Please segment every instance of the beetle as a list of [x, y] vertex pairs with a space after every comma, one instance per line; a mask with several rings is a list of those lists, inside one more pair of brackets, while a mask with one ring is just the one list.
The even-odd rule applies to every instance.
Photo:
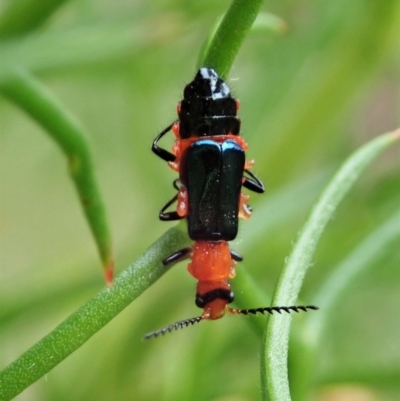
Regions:
[[[187, 258], [192, 258], [187, 270], [198, 280], [195, 304], [204, 311], [201, 316], [177, 322], [163, 329], [147, 334], [144, 338], [151, 338], [172, 330], [207, 319], [213, 320], [223, 317], [225, 312], [237, 314], [260, 313], [284, 310], [287, 312], [311, 309], [315, 306], [272, 307], [240, 310], [227, 307], [235, 299], [228, 280], [235, 277], [236, 262], [242, 261], [244, 257], [229, 248], [228, 241], [234, 240], [237, 236], [239, 218], [249, 219], [252, 209], [248, 204], [249, 196], [241, 192], [243, 187], [258, 194], [265, 191], [264, 185], [256, 175], [249, 170], [255, 165], [253, 160], [246, 161], [245, 152], [248, 146], [240, 134], [241, 121], [237, 115], [239, 103], [231, 94], [229, 87], [213, 68], [202, 67], [198, 71], [193, 81], [186, 85], [182, 99], [177, 108], [178, 119], [161, 132], [153, 141], [152, 151], [180, 175], [173, 184], [178, 193], [160, 210], [159, 219], [165, 221], [171, 221], [187, 218], [188, 236], [195, 242], [193, 246], [178, 250], [163, 260], [164, 267]], [[171, 130], [176, 139], [171, 152], [158, 146], [159, 140]], [[175, 211], [165, 211], [176, 202], [177, 206]]]

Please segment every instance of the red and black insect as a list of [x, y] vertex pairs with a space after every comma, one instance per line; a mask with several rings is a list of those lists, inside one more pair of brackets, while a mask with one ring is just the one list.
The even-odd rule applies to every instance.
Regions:
[[[264, 184], [249, 170], [254, 165], [254, 161], [245, 161], [246, 142], [240, 135], [240, 119], [236, 116], [240, 104], [232, 96], [229, 88], [213, 69], [204, 67], [200, 68], [193, 81], [184, 88], [184, 97], [177, 107], [178, 119], [159, 134], [153, 142], [152, 151], [168, 163], [171, 168], [179, 173], [179, 178], [174, 181], [174, 187], [178, 192], [160, 211], [159, 218], [164, 221], [187, 219], [189, 237], [195, 241], [193, 246], [178, 250], [162, 261], [165, 266], [190, 257], [191, 261], [188, 266], [188, 270], [197, 281], [196, 305], [203, 309], [203, 315], [177, 322], [169, 326], [146, 335], [146, 339], [207, 319], [214, 320], [222, 317], [225, 313], [241, 314], [304, 310], [317, 308], [312, 306], [270, 307], [240, 310], [227, 307], [235, 299], [228, 280], [234, 278], [236, 262], [243, 260], [242, 256], [230, 249], [228, 242], [237, 237], [239, 217], [249, 219], [252, 210], [248, 203], [249, 196], [242, 193], [242, 187], [257, 193], [264, 193]], [[172, 153], [158, 146], [159, 140], [172, 129], [176, 139], [172, 149]], [[178, 206], [175, 211], [165, 212], [176, 201]]]

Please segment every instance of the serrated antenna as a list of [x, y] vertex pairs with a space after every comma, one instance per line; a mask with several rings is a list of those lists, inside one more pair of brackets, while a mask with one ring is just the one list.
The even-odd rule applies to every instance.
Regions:
[[280, 313], [283, 311], [289, 314], [292, 312], [300, 313], [301, 311], [306, 312], [309, 310], [318, 310], [319, 308], [313, 305], [308, 305], [306, 306], [280, 306], [266, 307], [247, 309], [236, 309], [227, 307], [227, 312], [233, 314], [240, 314], [244, 315], [255, 314], [259, 313], [263, 314], [267, 313], [272, 314], [275, 312]]
[[[300, 313], [298, 312], [306, 312], [309, 310], [318, 310], [319, 308], [313, 305], [309, 305], [305, 306], [280, 306], [266, 307], [246, 309], [236, 309], [228, 307], [226, 309], [227, 312], [231, 314], [239, 314], [243, 315], [256, 314], [260, 313], [261, 314], [269, 313], [269, 314], [285, 312], [289, 314], [292, 312]], [[170, 325], [152, 332], [146, 334], [143, 338], [145, 340], [158, 337], [159, 335], [163, 335], [170, 332], [193, 325], [207, 319], [206, 317], [202, 316], [198, 316], [196, 317], [190, 318], [180, 321], [174, 323]]]
[[184, 328], [204, 320], [203, 316], [198, 316], [196, 317], [190, 318], [180, 321], [174, 323], [170, 325], [155, 331], [146, 334], [143, 338], [145, 340], [158, 337], [159, 335], [163, 335], [165, 334], [181, 328]]

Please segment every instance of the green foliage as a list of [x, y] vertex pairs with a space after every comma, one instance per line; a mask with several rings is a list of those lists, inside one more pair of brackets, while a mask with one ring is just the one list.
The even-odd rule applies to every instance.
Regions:
[[[400, 129], [393, 133], [383, 135], [363, 146], [351, 156], [335, 175], [314, 206], [309, 217], [300, 234], [280, 277], [273, 300], [273, 305], [291, 305], [296, 302], [305, 274], [309, 267], [315, 252], [316, 247], [327, 223], [331, 218], [338, 205], [368, 164], [378, 155], [392, 143], [400, 138]], [[287, 381], [288, 374], [287, 369], [287, 362], [289, 335], [291, 316], [287, 316], [283, 318], [271, 318], [266, 331], [262, 357], [261, 361], [264, 398], [278, 401], [290, 400], [290, 390]], [[335, 285], [329, 285], [322, 296], [329, 299], [329, 294], [335, 293]], [[314, 321], [323, 321], [324, 311], [318, 318], [314, 317]], [[299, 361], [307, 356], [299, 352], [298, 357]], [[367, 260], [360, 269], [368, 267]], [[353, 269], [349, 268], [347, 273], [350, 277]], [[322, 299], [322, 307], [328, 303]], [[400, 232], [399, 228], [394, 234], [398, 236]], [[333, 280], [334, 284], [340, 280]], [[309, 376], [313, 373], [310, 369]]]
[[[240, 236], [231, 246], [246, 256], [232, 285], [240, 308], [268, 305], [277, 280], [274, 303], [315, 303], [323, 309], [293, 318], [289, 357], [290, 391], [294, 400], [306, 400], [315, 394], [322, 400], [330, 394], [363, 391], [378, 400], [394, 400], [400, 389], [397, 312], [400, 305], [398, 206], [400, 195], [398, 148], [379, 155], [336, 211], [331, 191], [323, 220], [314, 212], [308, 223], [319, 223], [318, 235], [311, 238], [312, 248], [330, 217], [315, 255], [301, 250], [304, 229], [291, 253], [290, 248], [309, 211], [335, 170], [350, 154], [366, 156], [365, 149], [376, 151], [392, 139], [384, 135], [353, 153], [370, 138], [395, 128], [396, 28], [399, 22], [400, 6], [396, 0], [323, 1], [315, 4], [305, 1], [269, 3], [237, 1], [204, 48], [204, 61], [222, 71], [242, 105], [243, 134], [249, 144], [249, 157], [256, 160], [255, 172], [265, 181], [269, 192], [262, 196], [252, 195], [253, 218], [241, 224]], [[181, 266], [175, 267], [107, 326], [103, 326], [164, 273], [157, 260], [186, 241], [183, 224], [167, 233], [117, 278], [114, 288], [103, 290], [96, 251], [65, 170], [65, 161], [56, 147], [17, 107], [0, 98], [2, 230], [1, 234], [0, 347], [2, 369], [17, 359], [26, 349], [30, 350], [2, 373], [4, 394], [15, 394], [33, 381], [46, 374], [15, 399], [62, 400], [223, 400], [253, 400], [259, 398], [258, 369], [262, 330], [266, 320], [261, 317], [228, 317], [145, 343], [140, 340], [145, 332], [197, 313], [193, 300], [194, 282]], [[6, 89], [22, 68], [36, 76], [61, 102], [60, 112], [71, 113], [85, 125], [98, 181], [111, 222], [119, 271], [137, 257], [167, 229], [157, 218], [158, 209], [172, 196], [171, 180], [176, 176], [149, 152], [150, 144], [156, 134], [176, 117], [174, 111], [184, 84], [193, 77], [200, 48], [229, 5], [213, 2], [44, 2], [42, 10], [26, 0], [17, 7], [9, 0], [0, 19], [0, 88], [23, 109], [24, 96], [19, 103]], [[282, 315], [269, 320], [263, 357], [262, 388], [265, 398], [284, 400], [288, 397], [286, 362], [289, 321]], [[310, 268], [300, 302], [296, 299], [306, 268]], [[281, 21], [274, 13], [287, 22], [287, 33], [276, 37]], [[354, 163], [344, 176], [354, 182], [357, 173]], [[261, 5], [262, 13], [252, 34], [247, 34]], [[300, 255], [307, 256], [298, 266], [295, 256], [300, 246]], [[285, 258], [291, 254], [283, 274], [278, 280]], [[33, 6], [37, 14], [31, 19], [25, 17]], [[347, 188], [337, 185], [335, 194]], [[69, 354], [69, 358], [45, 374]]]
[[64, 109], [40, 83], [26, 71], [18, 71], [9, 77], [8, 81], [3, 83], [0, 87], [2, 94], [13, 102], [40, 124], [55, 141], [67, 157], [69, 172], [78, 192], [79, 198], [95, 240], [102, 260], [106, 280], [110, 285], [113, 275], [113, 262], [111, 246], [111, 237], [106, 218], [103, 204], [94, 175], [91, 155], [84, 131], [77, 122]]

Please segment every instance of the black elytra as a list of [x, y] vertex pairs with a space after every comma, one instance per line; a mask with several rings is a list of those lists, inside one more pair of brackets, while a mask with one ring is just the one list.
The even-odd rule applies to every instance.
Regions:
[[181, 160], [180, 179], [183, 186], [188, 190], [188, 212], [187, 216], [189, 237], [194, 240], [223, 241], [231, 241], [237, 236], [238, 228], [239, 199], [241, 191], [245, 159], [244, 151], [237, 143], [231, 140], [227, 140], [221, 143], [206, 139], [202, 139], [193, 143], [187, 150]]

